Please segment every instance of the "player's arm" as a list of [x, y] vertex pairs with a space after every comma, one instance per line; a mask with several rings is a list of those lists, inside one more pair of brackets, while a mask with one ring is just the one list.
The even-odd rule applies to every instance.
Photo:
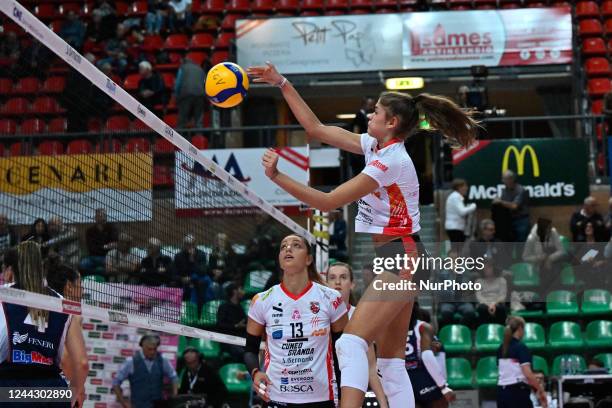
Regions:
[[379, 186], [377, 182], [371, 177], [362, 173], [342, 184], [332, 191], [328, 193], [323, 192], [302, 184], [277, 170], [277, 165], [279, 157], [277, 153], [270, 149], [263, 155], [262, 162], [267, 176], [275, 183], [288, 193], [311, 207], [317, 208], [322, 211], [330, 211], [355, 201], [375, 191]]
[[264, 335], [265, 330], [265, 326], [257, 322], [249, 316], [247, 324], [247, 331], [246, 344], [244, 356], [244, 361], [253, 381], [252, 387], [265, 402], [269, 401], [269, 394], [268, 389], [271, 384], [271, 382], [266, 373], [259, 370], [259, 354], [262, 336]]
[[280, 87], [283, 95], [293, 114], [309, 136], [322, 142], [356, 154], [363, 154], [360, 135], [335, 126], [329, 126], [323, 125], [290, 82], [287, 81], [276, 69], [271, 63], [267, 62], [266, 66], [250, 67], [247, 70], [248, 75], [253, 77], [253, 82], [261, 82]]
[[78, 319], [71, 320], [65, 342], [65, 346], [69, 356], [68, 362], [71, 366], [69, 370], [71, 374], [70, 382], [73, 393], [72, 402], [72, 406], [78, 403], [78, 407], [82, 406], [85, 395], [85, 383], [89, 371], [89, 367], [84, 338], [82, 333], [81, 320]]
[[420, 336], [421, 358], [426, 369], [447, 400], [454, 400], [454, 392], [449, 388], [439, 365], [432, 350], [433, 334], [433, 329], [430, 324], [424, 323], [420, 328], [421, 331]]

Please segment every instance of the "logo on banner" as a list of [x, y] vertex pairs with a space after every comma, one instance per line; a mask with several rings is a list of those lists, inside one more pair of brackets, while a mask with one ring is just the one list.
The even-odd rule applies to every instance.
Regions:
[[108, 77], [106, 80], [106, 89], [114, 95], [115, 94], [117, 85], [110, 79]]
[[20, 22], [22, 19], [22, 12], [16, 7], [14, 7], [13, 10], [13, 16], [17, 18]]
[[439, 22], [432, 32], [419, 32], [415, 30], [410, 30], [411, 42], [411, 51], [413, 56], [417, 57], [421, 56], [425, 57], [432, 56], [463, 56], [489, 54], [494, 52], [493, 46], [492, 33], [487, 31], [479, 32], [472, 32], [462, 31], [454, 32], [449, 30]]
[[137, 107], [137, 114], [142, 117], [146, 117], [146, 112], [144, 108], [139, 104]]
[[[234, 154], [231, 153], [224, 167], [225, 171], [232, 175], [239, 181], [243, 183], [247, 183], [251, 181], [251, 177], [245, 177]], [[189, 168], [187, 163], [183, 163], [181, 167], [185, 170], [195, 175], [210, 179], [214, 179], [218, 178], [210, 172], [204, 169], [204, 168], [200, 163], [194, 162], [192, 168]], [[219, 163], [215, 154], [211, 160], [218, 165]], [[194, 154], [197, 154], [197, 150], [190, 146], [190, 152], [192, 148], [195, 150]]]
[[164, 134], [170, 138], [172, 138], [174, 137], [174, 133], [173, 129], [170, 126], [166, 125], [164, 129]]
[[123, 324], [128, 324], [128, 318], [127, 314], [119, 312], [112, 311], [108, 311], [109, 319], [109, 321], [118, 323]]
[[69, 45], [66, 45], [66, 50], [65, 54], [71, 59], [78, 64], [81, 64], [82, 59], [80, 55]]
[[77, 315], [81, 315], [82, 311], [81, 310], [81, 305], [79, 302], [62, 299], [62, 309], [64, 313], [72, 314]]
[[531, 159], [532, 168], [533, 176], [539, 178], [540, 174], [539, 162], [535, 151], [531, 145], [526, 145], [522, 147], [520, 151], [515, 145], [510, 145], [506, 150], [503, 156], [502, 165], [502, 172], [508, 171], [510, 156], [512, 155], [514, 156], [517, 164], [516, 171], [517, 175], [524, 175], [525, 159], [526, 155], [529, 154]]

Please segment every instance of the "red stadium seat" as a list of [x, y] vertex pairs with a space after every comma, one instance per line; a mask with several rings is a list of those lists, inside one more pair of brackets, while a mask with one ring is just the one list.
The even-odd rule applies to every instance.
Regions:
[[117, 16], [122, 17], [127, 15], [129, 11], [129, 7], [127, 3], [120, 1], [116, 1], [115, 4], [115, 8]]
[[151, 148], [149, 140], [145, 138], [129, 138], [127, 141], [126, 152], [131, 153], [146, 153], [150, 152]]
[[148, 8], [147, 1], [134, 1], [136, 2], [132, 3], [128, 10], [128, 11], [127, 15], [131, 17], [142, 17], [146, 15], [148, 11]]
[[153, 177], [152, 182], [154, 186], [158, 187], [173, 186], [172, 170], [169, 166], [159, 165], [153, 165]]
[[93, 152], [93, 148], [91, 144], [88, 140], [82, 139], [78, 139], [69, 142], [66, 149], [66, 154], [72, 155], [73, 154], [89, 154]]
[[189, 40], [187, 36], [183, 34], [172, 34], [167, 37], [163, 47], [164, 50], [168, 50], [183, 51], [188, 49]]
[[139, 82], [141, 78], [140, 74], [135, 73], [137, 74], [130, 74], [126, 76], [123, 86], [125, 90], [130, 91], [136, 91], [138, 88]]
[[303, 10], [307, 10], [322, 11], [324, 8], [324, 0], [302, 0], [302, 4], [301, 9]]
[[111, 131], [125, 131], [129, 130], [130, 126], [130, 119], [126, 116], [112, 116], [107, 119], [106, 124], [106, 130]]
[[299, 0], [277, 0], [276, 4], [276, 8], [277, 12], [280, 11], [294, 12], [299, 9], [300, 3], [299, 5]]
[[576, 5], [576, 9], [575, 13], [577, 18], [599, 17], [600, 12], [597, 3], [594, 1], [579, 1]]
[[470, 6], [462, 4], [457, 4], [459, 5], [450, 5], [449, 8], [450, 10], [457, 11], [469, 10], [473, 9]]
[[398, 7], [398, 1], [396, 0], [378, 0], [374, 1], [374, 6], [376, 9], [383, 8], [393, 8], [397, 9]]
[[[364, 9], [358, 8], [360, 9], [352, 9], [350, 13], [354, 15], [361, 15], [368, 14], [372, 13], [372, 11], [368, 9]], [[387, 9], [382, 9], [385, 10]], [[394, 12], [396, 11], [395, 9]]]
[[47, 4], [43, 3], [35, 6], [34, 11], [35, 16], [42, 20], [50, 20], [57, 17], [58, 14], [54, 4]]
[[54, 118], [49, 122], [48, 127], [47, 129], [49, 133], [65, 133], [67, 129], [67, 120], [64, 118]]
[[106, 139], [96, 145], [96, 153], [121, 153], [122, 149], [122, 143], [117, 139]]
[[226, 32], [222, 32], [217, 38], [215, 41], [214, 46], [215, 49], [226, 49], [230, 47], [232, 42], [235, 38], [235, 33]]
[[60, 109], [55, 98], [46, 96], [42, 97], [39, 97], [35, 99], [30, 108], [30, 112], [37, 114], [44, 115], [50, 115], [58, 113]]
[[59, 19], [58, 19], [51, 21], [51, 23], [49, 24], [49, 28], [55, 33], [59, 35], [61, 31], [61, 28], [63, 24], [63, 20]]
[[168, 114], [163, 117], [163, 121], [171, 127], [174, 128], [176, 128], [178, 120], [178, 116], [175, 114]]
[[55, 77], [50, 77], [45, 80], [41, 88], [41, 92], [50, 94], [61, 93], [65, 90], [65, 78], [61, 76], [53, 76]]
[[0, 78], [0, 95], [4, 95], [5, 96], [11, 94], [13, 89], [13, 83], [11, 79], [9, 78]]
[[370, 0], [352, 0], [351, 3], [351, 8], [352, 10], [359, 9], [371, 10], [374, 2]]
[[182, 55], [183, 54], [174, 52], [170, 52], [168, 55], [169, 61], [169, 63], [163, 64], [156, 64], [156, 69], [162, 71], [175, 71], [179, 68], [181, 61]]
[[40, 84], [38, 78], [32, 77], [27, 77], [19, 80], [16, 84], [13, 90], [14, 95], [15, 94], [28, 95], [32, 95], [36, 94], [39, 90]]
[[606, 123], [601, 123], [596, 125], [596, 132], [597, 138], [600, 142], [603, 139], [604, 135], [607, 135], [607, 128]]
[[5, 135], [12, 134], [16, 133], [17, 126], [15, 121], [10, 119], [0, 119], [0, 136]]
[[37, 134], [45, 132], [45, 123], [41, 120], [37, 118], [32, 119], [28, 119], [22, 122], [20, 126], [20, 133], [27, 134]]
[[64, 148], [62, 142], [55, 140], [50, 141], [45, 141], [41, 142], [38, 146], [38, 155], [45, 155], [49, 156], [54, 155], [62, 155], [64, 152]]
[[164, 154], [173, 153], [175, 150], [175, 146], [170, 142], [166, 139], [162, 137], [158, 137], [155, 141], [154, 146], [154, 153], [157, 154]]
[[598, 76], [606, 76], [606, 77], [610, 75], [610, 65], [607, 59], [602, 57], [593, 57], [595, 58], [590, 58], [585, 61], [585, 69], [587, 76], [591, 77]]
[[501, 8], [504, 9], [516, 9], [521, 8], [520, 4], [514, 3], [504, 3]]
[[274, 11], [274, 0], [254, 0], [252, 6], [252, 11], [254, 12], [271, 13]]
[[146, 124], [140, 120], [138, 118], [131, 123], [131, 126], [132, 130], [139, 131], [151, 131], [151, 128]]
[[162, 75], [162, 78], [166, 88], [171, 90], [174, 88], [175, 80], [175, 75], [171, 73], [164, 73], [160, 75]]
[[102, 125], [101, 121], [97, 118], [92, 118], [88, 120], [87, 126], [88, 132], [100, 132], [102, 129]]
[[199, 135], [193, 135], [191, 142], [197, 149], [202, 150], [208, 149], [209, 142], [207, 138], [205, 136], [197, 134]]
[[31, 143], [23, 142], [18, 142], [11, 144], [11, 145], [9, 149], [9, 155], [13, 157], [20, 156], [25, 156], [32, 155], [32, 147]]
[[607, 0], [602, 3], [600, 10], [603, 17], [612, 17], [612, 2], [611, 0]]
[[202, 65], [203, 62], [208, 59], [208, 54], [204, 52], [190, 52], [188, 53], [187, 53], [186, 57], [198, 65]]
[[569, 2], [561, 0], [561, 1], [558, 0], [554, 0], [552, 6], [556, 8], [566, 8], [569, 10], [571, 10], [571, 5]]
[[348, 9], [349, 5], [349, 0], [327, 0], [326, 9], [329, 10], [341, 10], [345, 11]]
[[587, 38], [582, 41], [582, 54], [586, 56], [591, 56], [606, 55], [607, 50], [603, 39], [599, 37], [595, 37], [591, 38]]
[[207, 33], [195, 33], [191, 38], [189, 49], [210, 49], [214, 43], [214, 39], [212, 35]]
[[598, 78], [594, 79], [589, 79], [587, 85], [588, 92], [590, 96], [602, 96], [611, 91], [612, 87], [609, 79], [605, 78]]
[[82, 9], [80, 4], [76, 3], [65, 3], [59, 5], [58, 10], [60, 15], [65, 16], [71, 11], [75, 12], [78, 16], [82, 14]]
[[612, 19], [609, 19], [605, 21], [604, 26], [604, 31], [606, 36], [608, 37], [612, 37]]
[[597, 99], [591, 101], [591, 110], [592, 114], [600, 115], [603, 111], [603, 99]]
[[324, 12], [325, 17], [326, 16], [336, 16], [349, 14], [347, 10], [328, 10]]
[[248, 13], [250, 10], [250, 1], [248, 0], [229, 0], [228, 2], [227, 0], [226, 11], [229, 13]]
[[315, 10], [303, 10], [300, 14], [300, 16], [307, 17], [313, 17], [322, 16], [321, 11]]
[[584, 19], [579, 22], [579, 28], [578, 26], [579, 35], [582, 37], [600, 36], [603, 32], [603, 29], [601, 23], [598, 19]]
[[533, 3], [530, 3], [526, 6], [529, 8], [543, 8], [547, 7], [546, 3], [542, 2], [537, 2]]
[[455, 9], [455, 7], [460, 6], [468, 6], [468, 8], [471, 8], [471, 0], [448, 0], [449, 6], [451, 9]]
[[241, 14], [227, 14], [222, 21], [221, 26], [222, 30], [229, 31], [235, 31], [235, 24], [237, 20], [246, 18], [245, 17], [245, 15]]
[[200, 12], [203, 13], [222, 13], [225, 9], [225, 1], [223, 0], [206, 0], [205, 3], [201, 5]]
[[163, 46], [164, 42], [162, 38], [158, 35], [148, 35], [144, 37], [142, 47], [143, 51], [148, 52], [158, 52]]
[[219, 63], [228, 61], [229, 59], [229, 53], [226, 51], [216, 51], [212, 53], [211, 62], [213, 66]]
[[27, 99], [20, 97], [15, 98], [11, 98], [3, 105], [1, 109], [1, 113], [8, 115], [23, 115], [27, 113], [29, 104]]

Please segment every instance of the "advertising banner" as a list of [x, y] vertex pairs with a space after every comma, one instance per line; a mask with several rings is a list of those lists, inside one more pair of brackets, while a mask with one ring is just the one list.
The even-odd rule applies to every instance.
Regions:
[[[177, 210], [188, 209], [203, 209], [207, 215], [216, 214], [217, 209], [222, 212], [231, 209], [251, 208], [252, 204], [240, 197], [228, 185], [228, 180], [223, 183], [200, 165], [183, 152], [177, 152], [175, 163], [175, 206]], [[267, 148], [246, 148], [244, 149], [234, 149], [204, 150], [200, 152], [223, 168], [240, 182], [244, 183], [261, 198], [276, 206], [299, 206], [300, 202], [270, 181], [266, 175], [260, 161]], [[307, 147], [285, 147], [278, 150], [280, 157], [278, 169], [303, 184], [307, 184], [309, 163]]]
[[466, 68], [474, 65], [507, 66], [566, 64], [572, 62], [572, 27], [570, 10], [563, 8], [458, 11], [370, 15], [358, 15], [238, 20], [236, 26], [238, 63], [243, 66], [261, 65], [270, 60], [285, 74], [398, 70], [453, 68]]
[[530, 195], [530, 205], [559, 205], [580, 204], [589, 193], [588, 174], [588, 159], [587, 146], [584, 140], [574, 139], [508, 139], [504, 140], [481, 140], [467, 150], [463, 149], [453, 153], [454, 177], [465, 179], [469, 185], [468, 200], [487, 204], [493, 199], [501, 196], [504, 186], [501, 181], [502, 173], [506, 170], [512, 170], [517, 174], [519, 183], [527, 189]]
[[9, 214], [12, 224], [30, 224], [37, 218], [47, 219], [60, 214], [66, 223], [87, 223], [92, 222], [96, 208], [105, 208], [110, 221], [143, 221], [150, 220], [152, 216], [152, 155], [143, 153], [127, 153], [123, 154], [97, 154], [46, 156], [28, 156], [5, 158], [0, 158], [0, 213]]

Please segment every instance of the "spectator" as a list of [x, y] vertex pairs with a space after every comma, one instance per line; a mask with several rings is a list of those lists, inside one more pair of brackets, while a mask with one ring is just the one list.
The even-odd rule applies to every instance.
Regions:
[[0, 59], [5, 60], [9, 60], [12, 64], [16, 63], [20, 56], [20, 46], [17, 34], [13, 31], [9, 31], [4, 34], [0, 33]]
[[607, 92], [609, 93], [606, 93], [603, 99], [604, 104], [602, 112], [604, 114], [606, 122], [607, 128], [607, 134], [610, 135], [612, 131], [612, 92]]
[[329, 229], [330, 238], [329, 243], [329, 257], [345, 263], [348, 257], [346, 240], [347, 236], [347, 226], [343, 214], [343, 209], [339, 208], [331, 213], [331, 221]]
[[162, 78], [158, 72], [154, 72], [151, 64], [147, 61], [142, 61], [139, 65], [139, 72], [141, 76], [138, 86], [139, 100], [148, 108], [152, 111], [154, 110], [154, 106], [162, 103], [165, 89], [164, 83]]
[[96, 268], [101, 267], [105, 265], [105, 258], [109, 250], [115, 248], [117, 243], [118, 235], [116, 227], [112, 224], [107, 222], [107, 215], [104, 209], [98, 208], [95, 212], [95, 224], [86, 230], [86, 244], [88, 252], [88, 257], [82, 260], [80, 267], [84, 272], [94, 273]]
[[106, 63], [110, 63], [113, 67], [113, 69], [123, 76], [128, 64], [127, 55], [128, 57], [128, 46], [126, 38], [128, 33], [126, 26], [122, 24], [117, 24], [115, 36], [107, 41], [105, 49], [106, 57], [98, 61], [97, 66], [100, 67]]
[[8, 217], [4, 214], [0, 214], [0, 256], [4, 255], [4, 252], [18, 243], [17, 236], [12, 226], [10, 226]]
[[49, 255], [54, 255], [58, 256], [61, 262], [74, 266], [78, 264], [80, 254], [79, 241], [76, 230], [73, 228], [65, 225], [60, 217], [52, 217], [48, 222], [49, 239], [45, 245], [49, 251]]
[[495, 323], [504, 324], [507, 314], [505, 303], [508, 295], [506, 278], [500, 277], [493, 261], [489, 260], [484, 264], [483, 277], [476, 280], [483, 288], [475, 293], [478, 304], [476, 309], [479, 317], [479, 324], [490, 323]]
[[172, 264], [172, 260], [169, 256], [161, 254], [161, 241], [157, 238], [152, 237], [149, 240], [147, 251], [147, 256], [141, 261], [140, 270], [140, 284], [151, 286], [173, 286], [175, 282], [174, 274]]
[[496, 233], [496, 226], [492, 219], [482, 219], [479, 225], [478, 239], [469, 242], [464, 248], [463, 253], [464, 256], [469, 256], [473, 258], [489, 258], [494, 260], [496, 265], [502, 269], [506, 268], [511, 262], [510, 252], [509, 248], [505, 248], [503, 243], [495, 237]]
[[[557, 400], [552, 398], [552, 394], [548, 391], [546, 391], [547, 385], [547, 381], [543, 371], [539, 370], [532, 370], [533, 373], [541, 388], [544, 390], [547, 401], [547, 408], [557, 408]], [[532, 390], [530, 397], [532, 403], [534, 408], [540, 408], [542, 407], [541, 403], [538, 398], [537, 394]]]
[[193, 127], [201, 127], [203, 123], [202, 121], [204, 108], [204, 94], [206, 74], [203, 69], [189, 58], [184, 58], [183, 62], [177, 73], [174, 90], [178, 109], [178, 120], [177, 127], [180, 129], [186, 128], [193, 119]]
[[[507, 169], [503, 174], [502, 180], [505, 187], [500, 198], [493, 199], [492, 205], [500, 210], [504, 225], [509, 225], [512, 234], [508, 242], [524, 242], [528, 235], [530, 226], [529, 219], [528, 201], [529, 197], [527, 190], [517, 182], [515, 173]], [[496, 225], [499, 223], [495, 220]]]
[[522, 256], [523, 261], [535, 264], [542, 275], [542, 281], [549, 285], [555, 282], [557, 277], [555, 273], [560, 262], [565, 259], [566, 253], [560, 240], [560, 236], [556, 229], [552, 226], [552, 221], [548, 219], [539, 218], [536, 225], [534, 225], [527, 239]]
[[[61, 104], [65, 107], [67, 115], [67, 132], [83, 132], [87, 131], [87, 126], [88, 120], [92, 112], [92, 107], [87, 104], [83, 104], [84, 99], [90, 101], [90, 94], [93, 84], [87, 79], [77, 70], [71, 70], [68, 75], [66, 81], [67, 86], [65, 87], [61, 97]], [[95, 59], [94, 55], [86, 52], [85, 57], [89, 62], [94, 63]]]
[[169, 20], [169, 28], [171, 32], [179, 31], [183, 31], [187, 27], [191, 27], [192, 23], [192, 19], [191, 8], [192, 0], [170, 0], [168, 3], [170, 11]]
[[[359, 110], [355, 115], [352, 125], [352, 129], [354, 133], [361, 134], [368, 132], [368, 115], [374, 112], [374, 108], [376, 103], [376, 99], [370, 96], [366, 96], [362, 100], [361, 106]], [[352, 153], [348, 153], [348, 160], [352, 173], [350, 176], [355, 176], [363, 170], [365, 162], [362, 155]]]
[[[159, 335], [146, 335], [141, 338], [140, 343], [141, 350], [136, 351], [133, 356], [129, 358], [124, 362], [112, 383], [114, 392], [117, 396], [118, 402], [125, 408], [131, 407], [138, 408], [153, 408], [156, 401], [162, 400], [163, 380], [167, 377], [172, 383], [172, 396], [176, 396], [178, 391], [178, 377], [170, 362], [157, 351], [161, 341]], [[126, 379], [130, 382], [130, 401], [129, 403], [122, 394], [121, 385]]]
[[84, 41], [86, 28], [82, 21], [78, 17], [74, 11], [70, 10], [66, 15], [66, 19], [63, 23], [60, 30], [59, 35], [64, 40], [74, 48], [78, 51], [80, 51]]
[[236, 260], [237, 256], [233, 249], [231, 244], [228, 239], [227, 234], [223, 233], [218, 233], [215, 238], [215, 243], [209, 258], [209, 268], [212, 279], [220, 285], [226, 282], [235, 282], [239, 284], [241, 283], [243, 277], [238, 268]]
[[34, 222], [30, 227], [29, 231], [22, 237], [21, 242], [31, 240], [41, 245], [49, 240], [49, 236], [48, 227], [46, 221], [42, 218], [37, 218]]
[[466, 236], [465, 232], [466, 226], [466, 218], [477, 210], [476, 204], [472, 203], [466, 206], [464, 201], [468, 191], [468, 185], [466, 181], [462, 179], [453, 179], [452, 184], [453, 192], [450, 193], [446, 201], [446, 205], [445, 210], [446, 214], [445, 227], [447, 235], [451, 242], [451, 246], [460, 252], [462, 247], [456, 244], [465, 242]]
[[36, 39], [32, 39], [32, 41], [20, 54], [19, 62], [18, 63], [20, 68], [19, 73], [20, 76], [35, 76], [42, 80], [47, 73], [51, 61], [53, 60], [51, 51]]
[[148, 10], [145, 21], [146, 21], [146, 28], [148, 34], [160, 34], [164, 26], [164, 22], [167, 20], [169, 7], [167, 1], [163, 0], [148, 0]]
[[[217, 314], [217, 325], [219, 332], [242, 337], [246, 337], [246, 328], [247, 316], [240, 302], [244, 294], [241, 287], [231, 283], [226, 288], [226, 294], [228, 301], [220, 305]], [[231, 355], [234, 362], [242, 362], [244, 353], [244, 347], [240, 346], [222, 343], [223, 350]]]
[[184, 290], [184, 297], [190, 300], [198, 305], [198, 311], [201, 310], [203, 303], [214, 298], [210, 291], [213, 282], [207, 273], [207, 266], [206, 255], [200, 250], [196, 248], [194, 235], [188, 234], [184, 236], [183, 245], [183, 250], [176, 254], [174, 260], [174, 266], [177, 278], [181, 280]]
[[196, 349], [192, 347], [187, 347], [183, 352], [182, 357], [184, 361], [185, 367], [184, 371], [181, 376], [182, 380], [178, 392], [180, 394], [204, 394], [206, 398], [207, 407], [221, 408], [225, 402], [228, 395], [227, 390], [217, 371], [205, 362], [200, 352]]
[[574, 242], [586, 242], [586, 237], [584, 234], [586, 224], [591, 223], [594, 228], [594, 236], [597, 241], [607, 241], [607, 232], [603, 218], [597, 210], [597, 202], [594, 197], [590, 196], [585, 198], [581, 209], [573, 213], [570, 222], [570, 227], [572, 234], [572, 238]]
[[584, 230], [578, 233], [585, 237], [585, 241], [577, 247], [574, 256], [574, 260], [577, 265], [575, 268], [576, 275], [581, 277], [586, 283], [589, 288], [607, 287], [608, 283], [612, 277], [609, 276], [608, 264], [609, 262], [605, 255], [607, 243], [602, 242], [596, 237], [594, 224], [590, 222], [586, 222], [584, 226]]
[[[459, 317], [458, 323], [463, 324], [469, 327], [474, 327], [476, 322], [477, 314], [473, 302], [472, 294], [465, 291], [461, 292], [448, 291], [439, 293], [438, 297], [439, 305], [439, 326], [442, 327], [447, 324], [455, 323], [455, 315], [457, 314]], [[440, 280], [453, 280], [459, 283], [466, 282], [472, 279], [465, 273], [461, 274], [457, 273], [453, 270], [444, 270], [439, 273]], [[457, 258], [457, 254], [454, 250], [450, 250], [448, 256], [449, 260]]]
[[135, 281], [135, 273], [139, 265], [140, 261], [137, 254], [137, 250], [132, 245], [132, 239], [127, 233], [120, 233], [117, 243], [117, 247], [109, 251], [106, 256], [106, 272], [109, 278], [109, 281], [120, 283], [126, 283]]

